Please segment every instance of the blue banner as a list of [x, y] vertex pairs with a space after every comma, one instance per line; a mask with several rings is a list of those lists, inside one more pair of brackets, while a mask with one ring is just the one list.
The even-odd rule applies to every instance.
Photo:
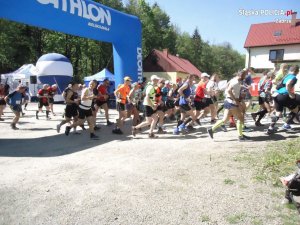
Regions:
[[6, 19], [30, 25], [61, 32], [68, 34], [111, 43], [113, 44], [114, 62], [114, 68], [116, 85], [123, 83], [123, 77], [129, 76], [135, 81], [142, 80], [142, 55], [141, 44], [142, 28], [140, 20], [137, 17], [123, 13], [95, 2], [88, 0], [9, 0], [11, 1], [0, 0], [0, 17]]

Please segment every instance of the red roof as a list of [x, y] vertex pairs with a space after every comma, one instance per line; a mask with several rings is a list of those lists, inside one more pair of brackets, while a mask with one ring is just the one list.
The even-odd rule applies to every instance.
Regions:
[[161, 51], [155, 49], [145, 58], [144, 63], [144, 72], [181, 72], [200, 76], [202, 74], [201, 73], [191, 62], [187, 60], [170, 54], [167, 50]]
[[255, 24], [251, 25], [244, 47], [246, 48], [251, 47], [282, 45], [299, 44], [300, 42], [300, 20], [297, 20], [296, 26], [292, 26], [291, 23], [274, 23], [276, 22], [267, 23]]

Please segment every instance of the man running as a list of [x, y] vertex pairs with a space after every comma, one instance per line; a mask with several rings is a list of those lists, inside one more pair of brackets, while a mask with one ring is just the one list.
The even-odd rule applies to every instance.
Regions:
[[10, 125], [13, 130], [17, 130], [20, 129], [16, 127], [17, 122], [18, 123], [22, 109], [21, 104], [22, 106], [22, 98], [23, 98], [25, 94], [26, 86], [20, 84], [15, 91], [5, 97], [5, 100], [6, 102], [10, 107], [12, 111], [15, 115], [11, 124], [12, 125]]
[[66, 90], [66, 97], [65, 101], [66, 103], [65, 114], [65, 118], [61, 123], [57, 125], [57, 133], [60, 133], [60, 130], [61, 126], [67, 123], [70, 123], [72, 118], [75, 123], [78, 119], [78, 110], [79, 100], [77, 90], [78, 92], [78, 83], [74, 82], [73, 82], [69, 85], [69, 89]]
[[267, 131], [267, 134], [271, 134], [275, 132], [275, 127], [276, 123], [282, 115], [282, 114], [284, 107], [286, 107], [291, 110], [290, 111], [289, 115], [288, 115], [286, 123], [283, 125], [283, 129], [288, 130], [292, 129], [290, 125], [297, 114], [298, 110], [298, 106], [300, 105], [300, 96], [296, 94], [295, 95], [294, 87], [297, 82], [297, 77], [296, 77], [299, 72], [299, 66], [292, 66], [289, 71], [288, 75], [283, 79], [281, 83], [277, 85], [277, 90], [273, 96], [274, 98], [275, 108], [276, 112], [274, 117], [273, 115], [272, 121]]
[[222, 120], [218, 120], [215, 124], [215, 125], [210, 128], [206, 129], [209, 135], [213, 140], [213, 134], [217, 129], [218, 128], [225, 124], [229, 119], [231, 115], [234, 115], [238, 120], [237, 124], [238, 136], [239, 141], [246, 141], [250, 139], [250, 138], [244, 135], [243, 132], [244, 120], [244, 116], [242, 112], [240, 107], [241, 101], [240, 95], [241, 93], [242, 81], [244, 80], [247, 73], [247, 70], [242, 70], [237, 73], [237, 76], [232, 79], [229, 83], [227, 88], [225, 92], [226, 96], [226, 98], [224, 102], [224, 115]]
[[42, 107], [45, 106], [46, 110], [46, 119], [50, 119], [49, 115], [50, 111], [49, 102], [49, 92], [48, 90], [49, 86], [48, 84], [44, 84], [42, 90], [41, 88], [38, 92], [39, 103], [38, 104], [38, 110], [36, 112], [36, 119], [39, 119], [38, 113], [41, 112], [42, 112]]
[[48, 98], [50, 110], [52, 112], [53, 116], [56, 116], [56, 114], [55, 114], [53, 109], [54, 99], [55, 94], [57, 94], [57, 90], [58, 88], [57, 84], [53, 84], [53, 85], [48, 87], [48, 93], [49, 97]]
[[106, 121], [106, 125], [109, 126], [113, 124], [113, 123], [109, 121], [109, 112], [108, 103], [109, 99], [108, 88], [110, 86], [110, 82], [108, 78], [105, 78], [102, 84], [98, 85], [97, 89], [98, 91], [98, 95], [96, 100], [95, 101], [95, 114], [97, 114], [97, 113], [100, 108], [104, 109]]
[[131, 79], [129, 76], [125, 76], [127, 77], [124, 77], [124, 84], [120, 85], [118, 88], [114, 93], [117, 99], [117, 110], [119, 113], [119, 118], [117, 119], [117, 123], [115, 128], [113, 129], [112, 133], [117, 134], [123, 134], [122, 130], [120, 129], [122, 128], [127, 117], [126, 109], [125, 107], [126, 103], [128, 100], [128, 96], [130, 91]]
[[[94, 119], [92, 111], [92, 105], [93, 101], [96, 97], [93, 92], [93, 90], [96, 86], [96, 84], [93, 80], [89, 82], [89, 87], [84, 89], [83, 89], [82, 93], [81, 100], [79, 107], [79, 117], [78, 121], [73, 123], [71, 126], [67, 126], [65, 132], [66, 135], [68, 136], [70, 132], [71, 128], [75, 128], [77, 126], [83, 125], [83, 124], [86, 118], [89, 126], [90, 136], [90, 138], [96, 140], [100, 138], [94, 134]], [[71, 95], [71, 94], [72, 93], [68, 94]]]
[[151, 82], [146, 86], [145, 91], [145, 96], [143, 104], [144, 106], [145, 111], [146, 121], [143, 122], [136, 126], [132, 126], [132, 135], [135, 136], [139, 129], [150, 125], [149, 135], [149, 138], [156, 138], [155, 133], [154, 135], [153, 131], [156, 125], [158, 119], [156, 111], [158, 105], [157, 104], [155, 100], [156, 90], [155, 92], [155, 87], [157, 84], [160, 78], [156, 75], [152, 75], [151, 78]]

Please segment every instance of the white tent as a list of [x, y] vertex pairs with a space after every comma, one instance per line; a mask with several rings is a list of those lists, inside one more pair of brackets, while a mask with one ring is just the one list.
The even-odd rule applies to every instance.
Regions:
[[110, 79], [109, 80], [109, 81], [114, 82], [115, 80], [114, 76], [110, 71], [105, 68], [104, 69], [96, 74], [95, 74], [91, 76], [85, 77], [84, 80], [86, 82], [88, 82], [92, 80], [102, 81], [106, 78]]
[[32, 76], [36, 76], [37, 78], [37, 74], [38, 72], [36, 68], [33, 64], [26, 64], [24, 65], [15, 71], [10, 73], [5, 74], [1, 74], [1, 83], [5, 83], [9, 84], [10, 88], [10, 91], [12, 91], [19, 85], [19, 81], [20, 82], [25, 85], [27, 81], [29, 85], [29, 92], [31, 96], [36, 96], [37, 94], [38, 85], [36, 84], [31, 84], [30, 81], [30, 77]]

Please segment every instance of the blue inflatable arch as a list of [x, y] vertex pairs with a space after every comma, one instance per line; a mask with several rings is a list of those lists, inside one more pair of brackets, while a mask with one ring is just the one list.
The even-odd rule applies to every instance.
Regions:
[[114, 69], [116, 85], [123, 83], [124, 76], [131, 76], [134, 81], [142, 80], [142, 73], [141, 22], [137, 17], [126, 14], [92, 1], [88, 0], [9, 0], [0, 0], [0, 18], [6, 19], [38, 27], [96, 40], [113, 43]]

